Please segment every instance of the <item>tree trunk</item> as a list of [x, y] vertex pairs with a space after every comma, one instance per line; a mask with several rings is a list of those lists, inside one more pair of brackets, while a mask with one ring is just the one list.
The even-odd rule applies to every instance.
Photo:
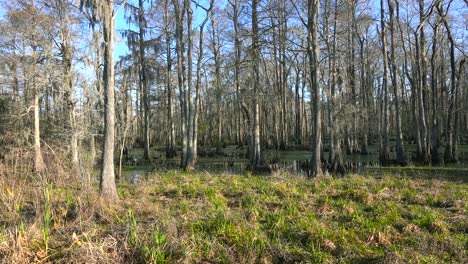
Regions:
[[320, 47], [318, 41], [318, 21], [320, 6], [320, 0], [308, 0], [308, 20], [307, 24], [308, 34], [307, 53], [308, 51], [309, 61], [311, 94], [313, 124], [312, 143], [311, 172], [310, 176], [314, 177], [322, 174], [320, 153], [321, 155], [321, 125], [320, 102], [319, 74]]
[[115, 123], [114, 92], [114, 42], [114, 19], [113, 14], [114, 0], [108, 0], [104, 6], [104, 20], [103, 25], [104, 47], [104, 68], [103, 73], [104, 89], [105, 111], [103, 151], [102, 158], [102, 168], [100, 182], [100, 192], [102, 197], [110, 201], [116, 201], [118, 199], [115, 181], [114, 162], [114, 127]]
[[253, 169], [261, 165], [260, 126], [260, 112], [258, 99], [258, 95], [260, 87], [260, 79], [259, 60], [260, 52], [259, 47], [258, 24], [258, 16], [257, 5], [258, 0], [252, 0], [252, 62], [254, 83], [253, 92], [253, 99], [252, 110], [253, 116], [252, 133], [252, 153], [250, 163]]
[[141, 79], [139, 83], [143, 94], [143, 121], [144, 129], [143, 133], [144, 139], [144, 160], [150, 160], [150, 150], [149, 146], [150, 142], [149, 137], [149, 92], [147, 79], [145, 51], [144, 40], [144, 26], [143, 15], [144, 17], [143, 8], [143, 0], [139, 0], [138, 13], [139, 37], [140, 72]]
[[280, 103], [281, 107], [280, 114], [281, 129], [280, 138], [280, 149], [285, 150], [287, 146], [288, 132], [287, 133], [288, 128], [286, 123], [287, 121], [286, 92], [288, 88], [286, 61], [286, 50], [287, 18], [285, 0], [281, 0], [280, 7], [280, 19], [278, 28], [279, 48], [279, 57], [280, 69], [279, 73], [280, 85]]
[[385, 29], [384, 10], [384, 4], [383, 0], [380, 1], [381, 7], [381, 39], [382, 45], [383, 65], [384, 69], [383, 74], [383, 82], [382, 82], [384, 102], [383, 105], [383, 143], [380, 156], [380, 160], [383, 165], [388, 164], [390, 160], [389, 137], [389, 131], [388, 108], [388, 64], [387, 60], [386, 39]]
[[440, 134], [438, 121], [437, 104], [437, 75], [436, 62], [438, 58], [437, 54], [438, 54], [437, 48], [438, 34], [438, 23], [434, 26], [433, 41], [432, 46], [431, 69], [431, 79], [432, 101], [432, 130], [431, 153], [431, 163], [434, 165], [438, 165], [440, 162], [439, 148], [440, 144]]
[[186, 164], [187, 148], [188, 144], [187, 139], [187, 127], [186, 125], [188, 121], [186, 99], [185, 76], [184, 46], [183, 37], [183, 19], [185, 11], [185, 0], [184, 3], [184, 8], [181, 12], [180, 8], [180, 4], [179, 0], [173, 0], [175, 14], [176, 28], [175, 32], [176, 38], [177, 67], [178, 82], [179, 90], [179, 95], [181, 118], [181, 126], [182, 148], [180, 167], [185, 170]]
[[355, 42], [354, 38], [356, 34], [352, 31], [357, 31], [355, 14], [356, 10], [356, 5], [357, 1], [349, 1], [349, 9], [350, 19], [349, 17], [350, 28], [351, 29], [347, 30], [348, 34], [347, 39], [348, 37], [348, 63], [347, 70], [349, 82], [349, 86], [351, 89], [351, 101], [353, 105], [352, 116], [352, 122], [351, 127], [348, 131], [347, 135], [347, 151], [350, 155], [356, 153], [357, 149], [357, 143], [358, 139], [357, 130], [357, 123], [358, 101], [358, 97], [356, 89], [356, 81], [355, 58], [354, 46]]
[[[418, 90], [418, 94], [417, 98], [419, 111], [418, 116], [419, 114], [420, 133], [421, 151], [419, 161], [424, 164], [428, 162], [427, 141], [427, 136], [426, 115], [424, 101], [424, 89], [426, 89], [427, 80], [426, 79], [426, 69], [425, 46], [425, 42], [424, 23], [425, 19], [424, 14], [424, 0], [419, 0], [420, 24], [419, 37], [419, 41], [417, 41], [417, 51], [418, 73], [419, 81], [417, 86]], [[418, 38], [417, 33], [414, 37]]]
[[455, 80], [456, 81], [455, 102], [455, 107], [457, 110], [455, 113], [454, 128], [454, 130], [452, 154], [455, 160], [458, 160], [457, 154], [458, 140], [458, 129], [459, 125], [458, 124], [460, 117], [460, 110], [458, 110], [458, 99], [460, 93], [459, 90], [460, 84], [462, 77], [462, 73], [464, 68], [464, 64], [466, 61], [466, 57], [462, 58], [459, 64], [459, 70], [458, 75]]
[[220, 47], [217, 33], [217, 28], [218, 26], [215, 20], [213, 12], [211, 15], [212, 35], [212, 41], [213, 57], [215, 69], [215, 74], [214, 79], [215, 77], [216, 101], [217, 106], [216, 112], [217, 122], [216, 120], [217, 127], [216, 142], [217, 140], [216, 147], [216, 151], [220, 152], [222, 147], [223, 115], [222, 107], [223, 103], [223, 97], [221, 83], [221, 70], [220, 51]]
[[175, 127], [173, 117], [174, 110], [172, 89], [171, 80], [172, 63], [171, 50], [171, 41], [172, 43], [170, 28], [170, 22], [168, 2], [170, 0], [165, 0], [165, 27], [166, 49], [166, 54], [167, 66], [166, 70], [167, 86], [167, 98], [168, 102], [167, 117], [169, 125], [168, 132], [168, 144], [166, 150], [166, 158], [172, 158], [176, 156], [176, 142]]
[[241, 104], [240, 83], [240, 67], [241, 47], [241, 43], [239, 37], [239, 23], [238, 25], [239, 11], [238, 0], [235, 0], [233, 4], [230, 2], [233, 8], [233, 24], [234, 28], [235, 62], [235, 80], [236, 92], [237, 106], [238, 130], [239, 128], [238, 135], [238, 142], [236, 142], [240, 144], [244, 141], [243, 138], [243, 133], [242, 114], [241, 110], [242, 108]]
[[198, 127], [199, 111], [201, 100], [201, 70], [204, 52], [203, 45], [203, 41], [204, 27], [208, 20], [210, 16], [210, 12], [213, 6], [214, 0], [210, 0], [210, 6], [207, 11], [207, 14], [204, 20], [200, 26], [199, 33], [199, 42], [197, 63], [196, 76], [197, 77], [196, 86], [195, 98], [193, 110], [194, 110], [193, 117], [193, 159], [192, 164], [194, 165], [196, 164], [197, 156], [198, 132]]
[[446, 141], [445, 152], [444, 156], [445, 162], [451, 162], [456, 161], [456, 157], [454, 149], [455, 148], [454, 143], [456, 140], [454, 136], [454, 122], [456, 122], [456, 116], [455, 112], [456, 106], [456, 97], [457, 93], [456, 80], [455, 43], [451, 30], [448, 24], [443, 10], [442, 5], [438, 5], [438, 10], [443, 22], [446, 29], [448, 38], [450, 43], [450, 59], [451, 77], [449, 97], [446, 130]]
[[239, 26], [238, 22], [239, 16], [239, 11], [238, 0], [234, 0], [233, 4], [230, 0], [229, 2], [233, 8], [233, 17], [234, 37], [235, 59], [235, 85], [236, 89], [237, 109], [236, 113], [237, 115], [238, 138], [237, 143], [240, 144], [243, 142], [243, 133], [242, 114], [241, 110], [242, 108], [241, 104], [240, 77], [240, 67], [241, 47], [241, 43], [239, 37]]
[[192, 22], [193, 12], [190, 5], [190, 1], [185, 1], [187, 17], [187, 69], [187, 84], [186, 103], [188, 112], [187, 113], [187, 153], [185, 165], [186, 166], [183, 170], [192, 169], [194, 165], [193, 162], [194, 157], [193, 148], [194, 141], [193, 140], [194, 131], [193, 112], [197, 110], [193, 108], [192, 95], [192, 65], [193, 51], [192, 28]]
[[369, 75], [369, 70], [370, 66], [366, 65], [365, 54], [364, 49], [366, 41], [366, 36], [363, 35], [362, 38], [358, 36], [359, 41], [360, 45], [360, 59], [361, 73], [360, 80], [362, 105], [362, 109], [364, 109], [363, 118], [364, 123], [363, 127], [363, 131], [362, 142], [360, 150], [361, 154], [366, 155], [369, 153], [368, 148], [368, 142], [369, 126], [370, 117], [371, 110], [368, 97], [369, 97], [368, 92], [370, 90], [370, 86], [368, 81]]
[[[398, 82], [398, 68], [396, 64], [395, 47], [395, 33], [394, 16], [395, 8], [394, 4], [392, 0], [388, 0], [389, 11], [390, 15], [390, 38], [391, 52], [390, 56], [393, 74], [392, 77], [392, 84], [394, 92], [395, 113], [396, 131], [396, 163], [400, 165], [404, 166], [408, 163], [403, 143], [403, 138], [401, 126], [401, 117], [400, 100]], [[398, 3], [397, 6], [398, 9]]]
[[69, 44], [68, 34], [64, 33], [64, 37], [62, 39], [63, 68], [64, 80], [64, 84], [66, 88], [66, 92], [67, 110], [69, 118], [68, 122], [71, 133], [71, 139], [70, 143], [71, 149], [71, 155], [72, 173], [75, 177], [80, 178], [80, 170], [78, 154], [78, 133], [76, 125], [76, 121], [74, 103], [73, 97], [72, 72], [71, 73], [72, 67], [71, 47]]
[[[342, 156], [341, 145], [340, 141], [337, 135], [339, 130], [340, 126], [339, 122], [334, 118], [335, 106], [336, 89], [337, 79], [336, 56], [331, 56], [329, 59], [329, 70], [330, 68], [329, 77], [330, 82], [329, 89], [329, 93], [330, 97], [328, 101], [328, 116], [330, 139], [330, 147], [329, 160], [330, 166], [331, 171], [337, 173], [344, 172], [343, 160]], [[337, 3], [335, 2], [334, 10], [333, 33], [333, 39], [330, 48], [330, 36], [328, 24], [328, 18], [325, 20], [327, 25], [327, 45], [329, 54], [336, 54], [337, 46], [337, 30], [336, 28], [337, 24], [338, 12]], [[331, 4], [327, 0], [325, 8], [329, 7]]]

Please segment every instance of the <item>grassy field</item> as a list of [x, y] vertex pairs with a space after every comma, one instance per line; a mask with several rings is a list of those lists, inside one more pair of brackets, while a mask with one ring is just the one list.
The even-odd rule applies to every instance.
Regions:
[[443, 262], [466, 263], [468, 243], [468, 184], [463, 181], [448, 179], [411, 178], [397, 175], [351, 175], [341, 178], [306, 179], [289, 175], [266, 176], [235, 175], [185, 174], [176, 171], [160, 174], [153, 173], [134, 186], [122, 180], [118, 189], [120, 203], [114, 206], [101, 203], [95, 186], [83, 191], [78, 184], [45, 184], [29, 179], [0, 181], [0, 260], [4, 263], [52, 262], [65, 263], [294, 263], [300, 262], [321, 263], [439, 263]]

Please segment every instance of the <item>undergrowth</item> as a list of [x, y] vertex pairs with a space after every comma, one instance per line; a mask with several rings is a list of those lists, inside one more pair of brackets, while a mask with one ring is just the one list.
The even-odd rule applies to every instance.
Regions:
[[407, 176], [389, 175], [375, 177], [371, 175], [351, 175], [341, 178], [324, 178], [308, 180], [292, 176], [213, 175], [200, 173], [185, 173], [173, 172], [149, 175], [148, 179], [135, 185], [120, 181], [118, 189], [120, 203], [114, 206], [100, 202], [96, 185], [84, 190], [78, 183], [57, 184], [31, 180], [32, 176], [20, 177], [2, 170], [0, 182], [0, 260], [5, 263], [55, 262], [60, 263], [291, 263], [301, 262], [322, 263], [403, 263], [411, 262], [436, 263], [444, 262], [467, 263], [468, 189], [467, 183], [434, 179], [413, 179]]

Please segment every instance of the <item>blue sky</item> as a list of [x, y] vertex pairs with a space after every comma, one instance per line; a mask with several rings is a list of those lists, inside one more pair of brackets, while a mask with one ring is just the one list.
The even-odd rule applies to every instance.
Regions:
[[125, 12], [124, 7], [120, 8], [115, 16], [115, 25], [116, 35], [115, 33], [116, 38], [114, 54], [114, 60], [117, 61], [118, 57], [127, 54], [129, 51], [127, 46], [121, 36], [119, 32], [119, 30], [127, 29], [130, 27], [129, 26], [125, 20], [124, 16]]

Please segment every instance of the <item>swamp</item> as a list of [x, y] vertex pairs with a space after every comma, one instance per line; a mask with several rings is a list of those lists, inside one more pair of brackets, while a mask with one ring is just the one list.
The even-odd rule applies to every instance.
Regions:
[[133, 0], [0, 0], [0, 263], [324, 263], [468, 263], [468, 0]]

